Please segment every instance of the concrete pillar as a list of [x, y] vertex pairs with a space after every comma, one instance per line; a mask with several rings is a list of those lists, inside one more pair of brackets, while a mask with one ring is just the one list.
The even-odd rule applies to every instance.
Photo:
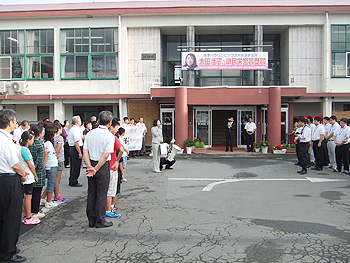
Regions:
[[[194, 52], [195, 50], [194, 45], [195, 47], [195, 27], [193, 26], [187, 26], [187, 46], [189, 46], [188, 51], [189, 52]], [[188, 86], [195, 86], [195, 71], [191, 70], [187, 70], [186, 72], [185, 70], [185, 80], [184, 84]]]
[[179, 144], [183, 149], [184, 147], [184, 142], [188, 137], [188, 115], [187, 94], [187, 88], [185, 87], [180, 87], [175, 89], [175, 137], [177, 144]]
[[129, 116], [127, 114], [127, 103], [126, 99], [119, 99], [119, 117], [121, 121], [121, 125], [123, 123], [122, 121], [125, 116]]
[[[255, 38], [255, 45], [263, 45], [263, 26], [259, 25], [255, 25], [257, 26], [254, 26]], [[256, 76], [255, 80], [256, 86], [263, 86], [263, 71], [259, 70], [257, 71], [255, 76]], [[261, 46], [259, 46], [255, 48], [256, 53], [257, 52], [263, 52], [263, 47]]]
[[58, 100], [54, 100], [53, 115], [53, 119], [56, 120], [56, 119], [60, 121], [62, 124], [65, 119], [65, 106], [62, 99], [56, 99]]
[[322, 115], [325, 116], [329, 117], [332, 116], [332, 100], [333, 102], [332, 98], [325, 97], [324, 99], [323, 97], [322, 106]]
[[0, 110], [1, 110], [5, 107], [3, 105], [0, 105]]
[[[290, 130], [286, 131], [289, 133], [287, 134], [291, 133], [291, 132], [293, 128], [294, 123], [293, 119], [294, 115], [294, 103], [289, 103], [288, 110], [288, 129]], [[288, 136], [288, 142], [291, 142], [291, 136]]]
[[269, 151], [272, 152], [272, 148], [273, 146], [281, 144], [281, 88], [279, 87], [270, 87], [269, 90], [269, 100], [267, 116], [267, 139], [270, 143]]

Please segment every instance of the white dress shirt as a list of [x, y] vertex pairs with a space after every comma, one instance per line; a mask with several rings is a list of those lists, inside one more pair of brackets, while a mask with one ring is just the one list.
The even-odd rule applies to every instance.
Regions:
[[76, 141], [77, 143], [78, 141], [79, 146], [81, 146], [83, 145], [83, 141], [82, 140], [83, 136], [81, 128], [75, 125], [73, 125], [70, 129], [68, 133], [68, 142], [69, 146], [74, 146]]
[[249, 132], [254, 132], [256, 128], [257, 128], [255, 123], [253, 122], [250, 123], [249, 121], [248, 124], [247, 122], [244, 129], [248, 131]]
[[17, 154], [16, 147], [13, 141], [12, 140], [12, 135], [8, 133], [4, 130], [0, 128], [0, 173], [15, 173], [13, 169], [12, 168], [15, 164], [19, 163], [19, 160]]
[[339, 132], [333, 136], [335, 136], [335, 143], [340, 143], [346, 139], [347, 139], [347, 142], [343, 143], [346, 144], [348, 143], [348, 140], [350, 136], [350, 128], [347, 126], [342, 127], [344, 128], [340, 127], [341, 128], [337, 131]]
[[321, 124], [319, 124], [319, 126], [318, 124], [312, 133], [312, 140], [315, 141], [320, 140], [322, 134], [323, 135], [325, 134], [325, 130], [323, 125]]
[[15, 141], [18, 146], [19, 144], [19, 142], [21, 138], [21, 136], [25, 130], [22, 129], [22, 126], [20, 126], [14, 130], [13, 135], [13, 141]]
[[311, 140], [311, 128], [309, 126], [305, 125], [306, 126], [301, 127], [300, 134], [298, 136], [300, 142], [305, 143], [309, 143]]
[[[115, 136], [110, 132], [109, 131], [107, 127], [103, 125], [100, 125], [99, 127], [90, 131], [86, 136], [85, 142], [83, 148], [88, 150], [90, 158], [90, 160], [96, 161], [100, 160], [104, 153], [113, 153], [114, 151]], [[108, 162], [111, 158], [111, 156], [109, 155], [107, 159]]]
[[334, 141], [334, 137], [339, 131], [341, 127], [336, 121], [335, 124], [330, 126], [330, 129], [328, 135], [329, 135], [333, 133], [332, 137], [331, 137], [327, 140], [331, 141]]

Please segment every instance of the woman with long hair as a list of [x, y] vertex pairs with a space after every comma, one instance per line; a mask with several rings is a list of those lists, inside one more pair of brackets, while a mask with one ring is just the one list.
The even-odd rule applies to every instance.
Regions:
[[160, 145], [163, 141], [162, 129], [161, 122], [159, 119], [154, 119], [153, 123], [153, 127], [151, 129], [152, 137], [152, 141], [153, 161], [153, 172], [160, 173], [160, 154], [159, 147]]

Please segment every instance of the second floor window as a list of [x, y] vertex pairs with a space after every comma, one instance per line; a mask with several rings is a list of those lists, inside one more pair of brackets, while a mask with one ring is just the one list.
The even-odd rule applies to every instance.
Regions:
[[81, 28], [77, 29], [61, 29], [61, 79], [113, 79], [118, 78], [118, 32], [117, 28]]

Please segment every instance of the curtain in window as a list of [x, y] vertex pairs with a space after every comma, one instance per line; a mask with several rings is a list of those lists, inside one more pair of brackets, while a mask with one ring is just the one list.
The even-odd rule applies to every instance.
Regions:
[[25, 53], [24, 50], [25, 46], [24, 39], [24, 30], [19, 30], [18, 33], [18, 46], [19, 50], [18, 50], [20, 54], [24, 54]]
[[114, 45], [113, 46], [114, 51], [113, 49], [114, 52], [118, 52], [118, 29], [114, 29], [113, 32], [114, 33], [113, 36], [114, 40], [113, 38], [114, 42], [113, 40], [114, 44], [113, 42]]
[[34, 31], [27, 31], [27, 51], [29, 54], [33, 54], [34, 52]]

